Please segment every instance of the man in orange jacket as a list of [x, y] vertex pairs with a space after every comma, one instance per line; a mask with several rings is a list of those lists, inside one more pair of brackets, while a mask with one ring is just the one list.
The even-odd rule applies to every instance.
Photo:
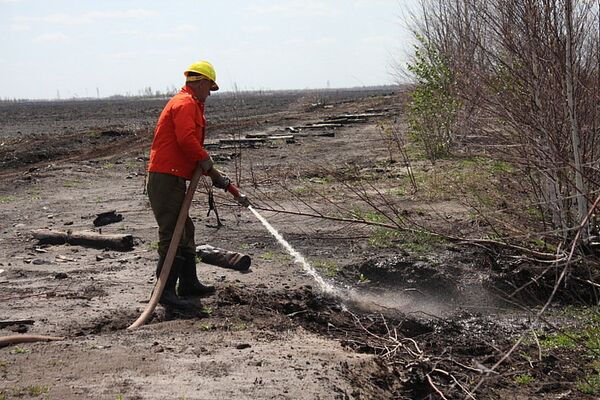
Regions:
[[[147, 188], [150, 204], [159, 227], [159, 259], [156, 273], [159, 277], [166, 256], [186, 190], [186, 180], [191, 180], [195, 169], [199, 162], [205, 175], [210, 177], [214, 186], [228, 191], [234, 195], [240, 204], [248, 207], [249, 201], [240, 195], [229, 179], [216, 169], [208, 152], [204, 149], [205, 127], [204, 103], [210, 92], [218, 90], [215, 71], [212, 65], [204, 60], [193, 64], [184, 72], [186, 83], [182, 90], [169, 101], [160, 115], [155, 132], [150, 154]], [[193, 222], [188, 214], [180, 243], [164, 290], [159, 303], [165, 306], [180, 308], [189, 308], [194, 306], [181, 297], [212, 295], [216, 289], [212, 286], [204, 285], [198, 280], [196, 272], [196, 257], [194, 236], [195, 230]], [[179, 283], [176, 289], [177, 279]]]

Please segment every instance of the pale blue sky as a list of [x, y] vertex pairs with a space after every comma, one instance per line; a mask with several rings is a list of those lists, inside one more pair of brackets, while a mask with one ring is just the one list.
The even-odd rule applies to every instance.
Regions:
[[414, 9], [418, 0], [262, 0], [248, 1], [234, 0], [192, 1], [113, 0], [97, 1], [75, 0], [0, 0], [0, 98], [56, 98], [59, 91], [61, 98], [80, 97], [96, 97], [98, 88], [101, 97], [117, 94], [137, 94], [144, 86], [163, 91], [171, 86], [180, 87], [183, 81], [182, 71], [191, 63], [200, 59], [211, 61], [217, 70], [217, 81], [223, 90], [239, 90], [316, 88], [392, 84], [395, 78], [392, 73], [394, 63], [406, 61], [412, 41], [405, 19], [409, 9]]

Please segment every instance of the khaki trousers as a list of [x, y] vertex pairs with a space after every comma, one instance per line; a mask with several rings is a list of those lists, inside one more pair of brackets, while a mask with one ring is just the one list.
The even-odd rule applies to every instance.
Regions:
[[[180, 210], [185, 196], [186, 188], [186, 182], [184, 178], [164, 173], [149, 172], [147, 186], [147, 191], [151, 207], [159, 228], [159, 255], [166, 256], [173, 235]], [[195, 228], [193, 222], [188, 214], [185, 224], [182, 236], [177, 251], [180, 256], [186, 253], [190, 253], [195, 254], [195, 240], [194, 242]]]

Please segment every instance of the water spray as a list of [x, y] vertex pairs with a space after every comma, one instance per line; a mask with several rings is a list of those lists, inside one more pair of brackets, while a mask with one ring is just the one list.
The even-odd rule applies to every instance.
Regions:
[[254, 215], [288, 252], [294, 258], [295, 262], [301, 265], [305, 272], [315, 280], [323, 292], [330, 294], [337, 294], [337, 289], [332, 285], [324, 280], [314, 268], [306, 260], [300, 253], [293, 248], [271, 224], [251, 206], [247, 207]]

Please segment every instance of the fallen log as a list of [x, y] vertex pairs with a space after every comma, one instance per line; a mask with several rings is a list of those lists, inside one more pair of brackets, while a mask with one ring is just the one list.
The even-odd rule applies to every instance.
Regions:
[[48, 229], [40, 229], [32, 231], [33, 237], [43, 244], [64, 244], [79, 245], [83, 246], [103, 249], [105, 248], [122, 251], [131, 250], [133, 247], [133, 236], [129, 234], [100, 234], [95, 232], [83, 231], [76, 232], [68, 231], [55, 231]]
[[267, 137], [267, 140], [281, 140], [292, 141], [295, 139], [295, 135], [272, 135]]
[[196, 253], [200, 258], [203, 263], [209, 264], [225, 268], [228, 268], [240, 271], [244, 271], [248, 270], [251, 264], [251, 259], [248, 255], [217, 248], [210, 245], [201, 245], [196, 247]]
[[265, 138], [237, 138], [235, 139], [220, 139], [219, 142], [220, 145], [233, 144], [246, 144], [263, 143], [265, 140]]
[[248, 133], [244, 136], [247, 138], [259, 138], [266, 139], [269, 135], [268, 133], [262, 132], [258, 132], [256, 133]]
[[344, 126], [340, 123], [315, 123], [313, 124], [302, 125], [291, 127], [291, 128], [295, 130], [302, 129], [313, 129], [334, 128], [338, 128]]
[[294, 133], [295, 138], [296, 137], [335, 137], [335, 131], [331, 130], [332, 131], [318, 132], [304, 132]]
[[220, 148], [220, 144], [219, 141], [216, 141], [212, 142], [208, 142], [204, 144], [204, 148], [207, 150], [213, 150], [218, 149]]
[[274, 140], [285, 139], [294, 139], [294, 134], [280, 133], [269, 134], [265, 133], [250, 133], [245, 136], [245, 138], [240, 139], [241, 141], [249, 139], [260, 139], [260, 141]]
[[358, 118], [345, 118], [339, 117], [341, 118], [337, 118], [329, 120], [331, 123], [335, 123], [341, 125], [359, 123], [366, 122], [368, 119], [366, 117]]
[[23, 319], [21, 320], [4, 320], [0, 321], [0, 328], [4, 328], [9, 326], [18, 325], [30, 325], [34, 324], [35, 321], [30, 319]]
[[346, 114], [342, 114], [342, 115], [326, 117], [325, 120], [329, 121], [337, 119], [360, 119], [374, 117], [386, 116], [387, 114], [384, 112], [377, 113], [373, 112], [374, 113], [368, 113]]

